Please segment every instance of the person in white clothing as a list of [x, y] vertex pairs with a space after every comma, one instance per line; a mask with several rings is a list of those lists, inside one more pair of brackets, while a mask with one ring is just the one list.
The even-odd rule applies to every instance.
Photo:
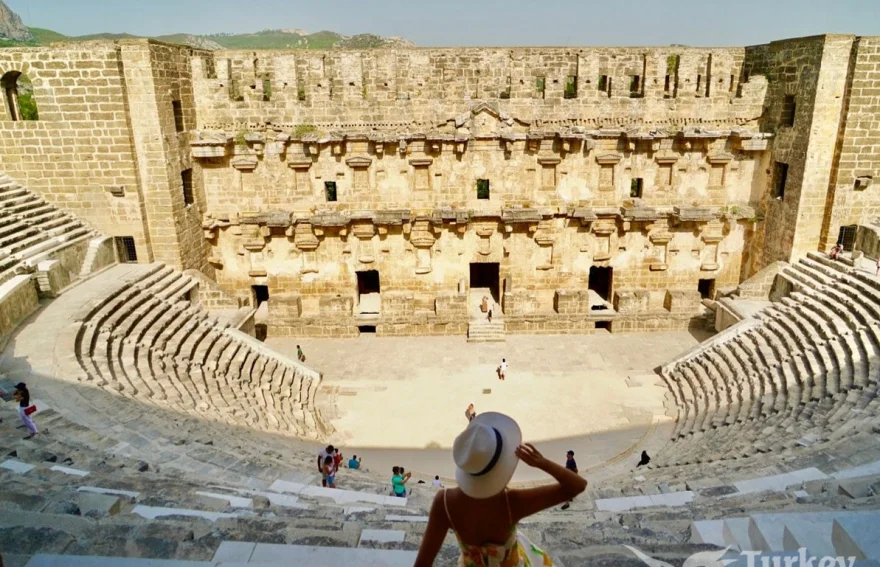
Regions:
[[503, 358], [501, 364], [497, 367], [498, 378], [503, 381], [505, 378], [508, 365], [507, 366], [506, 359]]

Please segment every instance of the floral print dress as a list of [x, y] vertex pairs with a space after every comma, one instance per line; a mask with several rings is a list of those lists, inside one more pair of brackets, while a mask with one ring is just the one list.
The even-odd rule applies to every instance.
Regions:
[[[485, 544], [480, 546], [468, 545], [462, 542], [452, 522], [446, 503], [446, 490], [443, 496], [447, 517], [458, 542], [461, 552], [458, 567], [553, 567], [551, 556], [532, 543], [527, 537], [513, 527], [507, 541], [503, 544]], [[507, 495], [505, 490], [505, 500]]]

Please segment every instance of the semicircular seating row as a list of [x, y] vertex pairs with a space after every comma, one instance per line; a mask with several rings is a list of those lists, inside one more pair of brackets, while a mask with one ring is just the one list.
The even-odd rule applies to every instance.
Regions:
[[77, 219], [43, 200], [4, 174], [0, 174], [0, 285], [21, 273], [33, 272], [37, 264], [44, 259], [51, 258], [53, 254], [76, 243], [88, 240], [97, 235], [95, 231]]
[[655, 459], [657, 467], [743, 458], [760, 453], [790, 449], [800, 445], [836, 443], [854, 431], [868, 430], [880, 420], [878, 385], [880, 378], [880, 279], [812, 253], [779, 273], [777, 282], [790, 288], [788, 295], [768, 306], [752, 321], [746, 320], [699, 347], [686, 356], [659, 370], [679, 409], [673, 439]]
[[215, 320], [197, 304], [189, 300], [199, 281], [157, 262], [93, 304], [84, 306], [76, 319], [81, 322], [75, 340], [75, 355], [88, 380], [111, 392], [211, 420], [268, 431], [287, 433], [310, 438], [320, 438], [325, 431], [324, 425], [314, 406], [314, 400], [321, 378], [320, 373], [274, 352], [254, 339]]

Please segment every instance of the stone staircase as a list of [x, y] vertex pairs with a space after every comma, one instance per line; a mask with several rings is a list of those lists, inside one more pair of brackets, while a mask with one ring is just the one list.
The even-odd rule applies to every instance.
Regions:
[[506, 342], [505, 327], [503, 320], [500, 316], [495, 317], [493, 312], [493, 319], [491, 323], [486, 320], [485, 316], [481, 318], [471, 318], [468, 327], [468, 331], [467, 342]]

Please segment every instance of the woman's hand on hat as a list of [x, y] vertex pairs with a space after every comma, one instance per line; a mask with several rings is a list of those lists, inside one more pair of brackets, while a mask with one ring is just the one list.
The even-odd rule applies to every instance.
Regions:
[[529, 466], [537, 468], [543, 468], [543, 466], [546, 462], [546, 458], [530, 443], [526, 443], [518, 446], [515, 452], [517, 457], [522, 461]]

